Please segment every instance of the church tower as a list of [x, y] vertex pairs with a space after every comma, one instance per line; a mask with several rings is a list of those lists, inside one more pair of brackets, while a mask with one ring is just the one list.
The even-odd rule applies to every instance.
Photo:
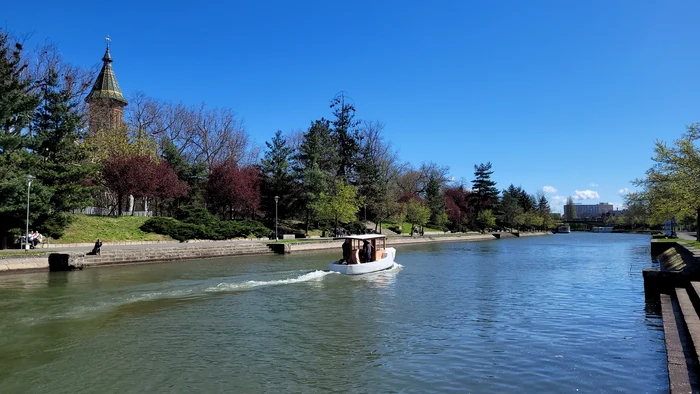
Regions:
[[113, 130], [123, 125], [123, 108], [128, 104], [121, 91], [112, 67], [112, 60], [109, 48], [109, 38], [108, 36], [106, 51], [102, 59], [103, 63], [102, 69], [97, 77], [92, 89], [85, 100], [89, 105], [89, 133], [93, 134], [101, 129], [106, 129]]

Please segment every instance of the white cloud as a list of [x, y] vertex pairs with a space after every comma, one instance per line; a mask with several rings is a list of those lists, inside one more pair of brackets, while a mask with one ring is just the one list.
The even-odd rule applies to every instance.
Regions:
[[589, 186], [594, 187], [598, 187], [599, 185], [595, 183], [590, 183]]
[[563, 212], [563, 206], [566, 204], [567, 198], [562, 196], [555, 195], [549, 199], [550, 205], [552, 212], [564, 213]]
[[546, 193], [556, 193], [557, 191], [557, 189], [552, 186], [546, 185], [547, 186], [543, 186], [542, 190]]
[[598, 192], [590, 190], [575, 190], [574, 194], [573, 199], [577, 200], [598, 199], [600, 198]]
[[623, 188], [618, 191], [620, 195], [621, 194], [625, 194], [629, 193], [629, 189], [627, 188]]

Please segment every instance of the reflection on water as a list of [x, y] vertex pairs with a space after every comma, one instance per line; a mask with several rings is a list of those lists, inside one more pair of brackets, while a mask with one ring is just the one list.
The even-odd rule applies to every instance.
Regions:
[[644, 299], [641, 269], [649, 264], [648, 237], [612, 234], [571, 234], [475, 243], [449, 243], [398, 247], [398, 263], [392, 269], [367, 275], [346, 276], [324, 271], [327, 262], [337, 258], [336, 253], [255, 257], [95, 269], [66, 273], [38, 273], [0, 277], [0, 392], [409, 392], [556, 392], [571, 391], [668, 392], [662, 329], [655, 304]]

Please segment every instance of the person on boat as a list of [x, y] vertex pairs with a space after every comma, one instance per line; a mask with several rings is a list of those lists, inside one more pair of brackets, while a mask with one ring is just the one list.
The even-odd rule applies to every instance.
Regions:
[[345, 239], [344, 244], [343, 242], [342, 248], [343, 258], [342, 256], [341, 264], [348, 264], [350, 260], [351, 254], [351, 243], [350, 239]]
[[370, 262], [372, 254], [373, 248], [371, 244], [368, 240], [364, 240], [363, 250], [362, 251], [364, 263]]

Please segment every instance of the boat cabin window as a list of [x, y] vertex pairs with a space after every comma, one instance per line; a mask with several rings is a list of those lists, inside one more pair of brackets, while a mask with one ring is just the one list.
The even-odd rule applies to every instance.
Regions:
[[379, 260], [385, 257], [386, 251], [386, 238], [373, 238], [367, 240], [373, 248], [368, 261], [365, 261], [365, 257], [363, 252], [364, 246], [364, 240], [360, 239], [350, 239], [351, 245], [351, 254], [349, 264], [357, 264], [375, 261]]

